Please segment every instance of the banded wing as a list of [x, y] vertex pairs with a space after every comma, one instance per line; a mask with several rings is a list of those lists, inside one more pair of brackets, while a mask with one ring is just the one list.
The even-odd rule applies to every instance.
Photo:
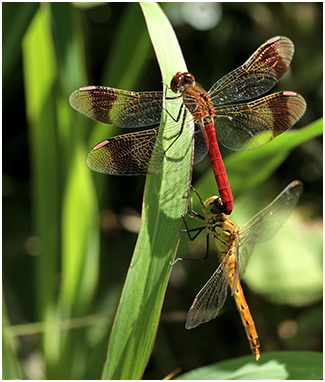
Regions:
[[240, 278], [244, 273], [247, 263], [256, 243], [260, 243], [271, 239], [279, 230], [297, 204], [303, 190], [303, 184], [299, 181], [295, 180], [290, 183], [277, 197], [274, 201], [248, 221], [239, 231], [239, 245], [238, 258], [239, 272]]
[[229, 253], [222, 261], [217, 269], [208, 281], [199, 292], [195, 298], [187, 316], [185, 327], [187, 329], [191, 329], [196, 327], [203, 323], [207, 322], [213, 319], [217, 316], [224, 304], [227, 296], [229, 267]]
[[258, 48], [248, 60], [243, 65], [227, 74], [215, 83], [209, 91], [209, 95], [214, 106], [222, 105], [234, 102], [243, 101], [263, 95], [273, 87], [287, 70], [290, 65], [294, 51], [294, 46], [290, 39], [282, 36], [278, 36], [270, 39]]
[[75, 91], [70, 96], [69, 101], [72, 108], [84, 115], [94, 120], [109, 124], [113, 124], [119, 127], [130, 128], [152, 126], [159, 126], [162, 112], [162, 107], [163, 93], [159, 91], [138, 92], [126, 91], [103, 86], [88, 86], [82, 87]]
[[[136, 175], [147, 174], [154, 147], [157, 140], [158, 133], [158, 129], [151, 129], [149, 130], [120, 135], [106, 140], [98, 144], [88, 153], [87, 160], [87, 164], [89, 168], [97, 172], [114, 175]], [[157, 158], [159, 166], [160, 166], [163, 158], [158, 153]], [[157, 172], [159, 172], [159, 168], [157, 168]]]
[[[115, 175], [135, 175], [151, 173], [158, 173], [162, 171], [162, 160], [166, 154], [161, 143], [157, 145], [156, 154], [152, 157], [154, 147], [157, 142], [162, 110], [162, 92], [133, 92], [101, 86], [87, 86], [74, 91], [71, 95], [69, 101], [73, 108], [91, 119], [120, 127], [129, 128], [152, 126], [158, 127], [150, 130], [121, 135], [108, 139], [96, 145], [89, 153], [87, 157], [87, 164], [89, 168], [97, 172]], [[195, 143], [196, 149], [194, 159], [195, 164], [206, 156], [207, 150], [202, 133], [197, 127], [195, 137]], [[174, 135], [176, 140], [180, 130], [175, 131], [175, 122], [171, 121], [164, 127], [169, 135]], [[175, 171], [180, 170], [179, 166], [175, 165]]]
[[269, 95], [247, 103], [219, 106], [215, 108], [216, 115], [215, 118], [215, 124], [218, 140], [226, 147], [233, 150], [246, 150], [256, 148], [263, 145], [290, 128], [302, 117], [306, 109], [306, 103], [303, 97], [296, 93], [289, 91], [285, 91]]
[[[114, 175], [144, 175], [148, 174], [159, 173], [163, 171], [163, 159], [168, 153], [168, 149], [164, 150], [162, 142], [158, 139], [158, 127], [154, 129], [119, 135], [101, 142], [94, 147], [89, 153], [87, 157], [87, 164], [89, 168], [96, 172]], [[200, 162], [207, 153], [207, 149], [201, 129], [197, 125], [194, 137], [195, 142], [194, 159], [194, 163]], [[181, 170], [182, 162], [175, 161], [173, 167], [173, 171]], [[190, 150], [192, 142], [184, 142]], [[155, 151], [153, 156], [154, 147]]]

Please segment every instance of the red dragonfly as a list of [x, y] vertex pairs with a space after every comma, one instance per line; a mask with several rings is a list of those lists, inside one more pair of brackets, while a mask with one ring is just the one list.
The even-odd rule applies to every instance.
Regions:
[[[233, 197], [216, 138], [226, 147], [233, 150], [244, 150], [259, 147], [293, 126], [304, 114], [306, 107], [305, 101], [297, 92], [285, 91], [258, 98], [274, 86], [289, 67], [294, 51], [293, 43], [286, 37], [278, 36], [270, 39], [258, 48], [255, 52], [243, 65], [227, 74], [214, 84], [207, 93], [195, 83], [194, 76], [190, 73], [177, 73], [171, 80], [171, 90], [179, 94], [166, 98], [166, 109], [169, 114], [168, 105], [182, 98], [183, 103], [176, 118], [163, 128], [171, 130], [180, 117], [185, 121], [186, 113], [191, 112], [196, 124], [195, 143], [194, 162], [201, 160], [208, 149], [225, 214], [230, 214], [233, 208]], [[162, 172], [162, 159], [166, 152], [163, 148], [156, 148], [157, 155], [152, 155], [157, 139], [163, 106], [164, 91], [134, 92], [100, 86], [87, 86], [80, 88], [72, 93], [69, 100], [74, 109], [94, 120], [125, 128], [156, 127], [148, 130], [121, 135], [105, 140], [92, 148], [87, 157], [87, 164], [92, 170], [102, 173], [118, 175], [132, 175]]]

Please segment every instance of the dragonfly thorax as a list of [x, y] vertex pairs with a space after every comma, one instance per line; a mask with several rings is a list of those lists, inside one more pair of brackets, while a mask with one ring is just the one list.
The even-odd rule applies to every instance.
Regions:
[[220, 261], [222, 261], [225, 257], [234, 243], [238, 234], [239, 228], [233, 221], [227, 218], [225, 214], [218, 215], [212, 215], [206, 218], [206, 228], [208, 233], [213, 237], [219, 253]]

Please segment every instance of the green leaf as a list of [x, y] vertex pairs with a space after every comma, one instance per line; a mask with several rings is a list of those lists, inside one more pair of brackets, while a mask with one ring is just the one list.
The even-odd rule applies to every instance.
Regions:
[[[35, 222], [35, 231], [41, 242], [41, 252], [36, 258], [36, 302], [39, 312], [39, 319], [45, 322], [43, 336], [44, 354], [47, 376], [52, 379], [68, 378], [71, 372], [71, 362], [83, 366], [79, 361], [80, 354], [71, 350], [80, 342], [84, 345], [84, 338], [73, 333], [63, 334], [59, 327], [52, 324], [62, 318], [68, 319], [86, 313], [97, 285], [99, 261], [99, 244], [97, 205], [91, 174], [85, 165], [85, 156], [84, 133], [73, 110], [69, 106], [68, 97], [72, 89], [81, 82], [85, 72], [83, 65], [84, 59], [80, 57], [75, 39], [75, 26], [72, 20], [71, 4], [61, 3], [55, 6], [43, 3], [39, 8], [24, 38], [23, 47], [24, 71], [27, 115], [29, 124], [32, 160], [31, 167], [33, 182], [33, 210]], [[58, 305], [57, 276], [62, 263], [60, 298]], [[54, 35], [57, 43], [54, 49]]]
[[[68, 98], [71, 91], [85, 83], [85, 57], [82, 45], [83, 41], [82, 30], [79, 20], [74, 18], [72, 5], [67, 3], [50, 4], [54, 37], [56, 44], [56, 57], [60, 74], [57, 79], [58, 87], [58, 95], [56, 113], [60, 151], [60, 156], [56, 159], [60, 164], [60, 174], [64, 180], [61, 198], [61, 262], [62, 266], [61, 277], [62, 283], [59, 296], [58, 315], [61, 319], [67, 320], [80, 317], [87, 314], [90, 306], [93, 302], [99, 279], [99, 217], [97, 201], [92, 174], [85, 164], [85, 155], [87, 151], [85, 142], [88, 131], [86, 131], [87, 121], [76, 113], [69, 105]], [[55, 337], [60, 339], [61, 346], [59, 354], [54, 354], [56, 367], [49, 368], [52, 379], [72, 378], [72, 375], [80, 375], [84, 373], [85, 364], [79, 360], [83, 351], [75, 351], [75, 349], [84, 349], [87, 337], [86, 330], [58, 332]], [[72, 371], [71, 364], [75, 365]]]
[[[184, 133], [171, 147], [167, 141], [168, 155], [164, 156], [163, 166], [171, 167], [174, 159], [186, 161], [183, 172], [171, 172], [167, 174], [151, 175], [147, 177], [144, 199], [141, 229], [128, 273], [111, 333], [103, 375], [103, 379], [137, 379], [141, 378], [153, 347], [171, 267], [169, 262], [173, 260], [178, 243], [181, 226], [181, 215], [185, 210], [187, 200], [186, 195], [190, 183], [191, 153], [192, 142], [190, 129], [185, 129]], [[186, 71], [186, 67], [175, 35], [169, 22], [157, 4], [153, 3], [141, 3], [150, 35], [161, 69], [164, 83], [169, 85], [172, 75], [179, 71]], [[172, 113], [178, 111], [168, 109]], [[160, 129], [160, 137], [164, 129]]]
[[[78, 29], [74, 23], [71, 4], [66, 3], [51, 5], [51, 14], [57, 45], [57, 60], [60, 71], [60, 89], [62, 93], [60, 99], [57, 103], [57, 114], [58, 126], [62, 127], [60, 131], [60, 153], [64, 159], [60, 161], [61, 171], [66, 180], [63, 192], [62, 219], [62, 262], [63, 266], [62, 275], [61, 301], [66, 312], [74, 312], [77, 316], [84, 312], [85, 307], [90, 303], [97, 284], [99, 264], [99, 236], [98, 231], [99, 217], [96, 196], [90, 171], [85, 165], [85, 133], [79, 123], [79, 117], [69, 105], [67, 99], [72, 89], [84, 79], [85, 70], [84, 65], [85, 59], [77, 43], [80, 38], [76, 33]], [[70, 165], [67, 166], [67, 157]]]
[[251, 356], [247, 356], [218, 363], [197, 369], [175, 378], [177, 380], [273, 380], [294, 380], [323, 379], [323, 360], [322, 353], [312, 352], [273, 352], [271, 353], [264, 353], [258, 363], [253, 360]]
[[53, 89], [57, 72], [53, 42], [51, 36], [51, 24], [47, 6], [43, 3], [35, 15], [23, 40], [23, 57], [25, 86], [26, 108], [29, 129], [31, 161], [34, 224], [36, 233], [41, 241], [41, 252], [36, 261], [36, 281], [38, 317], [46, 321], [56, 294], [57, 271], [57, 261], [59, 249], [59, 196], [58, 173], [55, 114]]

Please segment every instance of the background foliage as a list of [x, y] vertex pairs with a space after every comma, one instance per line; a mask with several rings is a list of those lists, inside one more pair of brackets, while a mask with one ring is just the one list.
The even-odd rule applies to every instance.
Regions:
[[[91, 5], [16, 3], [3, 3], [3, 225], [4, 345], [4, 378], [95, 379], [100, 377], [110, 330], [139, 229], [144, 177], [112, 177], [91, 173], [84, 162], [88, 150], [99, 141], [120, 133], [118, 129], [92, 122], [74, 112], [68, 105], [69, 94], [81, 85], [98, 84], [133, 90], [154, 90], [162, 88], [160, 72], [139, 5], [119, 3]], [[276, 350], [322, 351], [322, 139], [312, 137], [319, 134], [320, 124], [310, 126], [301, 141], [286, 151], [282, 161], [271, 166], [273, 152], [282, 144], [285, 149], [295, 138], [295, 134], [286, 134], [260, 150], [238, 154], [223, 150], [230, 181], [235, 191], [236, 203], [233, 219], [241, 225], [269, 202], [293, 179], [301, 179], [306, 187], [300, 204], [286, 225], [272, 241], [257, 249], [250, 262], [245, 278], [244, 290], [257, 326], [263, 353]], [[223, 75], [243, 63], [258, 46], [272, 36], [284, 35], [293, 40], [296, 50], [290, 72], [277, 85], [276, 90], [293, 90], [303, 95], [307, 102], [307, 112], [295, 128], [301, 129], [322, 117], [322, 3], [161, 3], [173, 26], [189, 69], [206, 89]], [[156, 341], [144, 378], [160, 379], [179, 366], [185, 372], [209, 364], [249, 354], [249, 348], [234, 302], [229, 299], [220, 317], [189, 332], [183, 327], [186, 313], [196, 294], [216, 268], [212, 246], [209, 259], [206, 263], [183, 262], [174, 267], [168, 287]], [[209, 160], [194, 167], [193, 182], [204, 199], [216, 192]], [[204, 252], [204, 237], [192, 243], [182, 236], [178, 256], [201, 257]], [[254, 178], [254, 167], [265, 163], [266, 169], [262, 177]]]

